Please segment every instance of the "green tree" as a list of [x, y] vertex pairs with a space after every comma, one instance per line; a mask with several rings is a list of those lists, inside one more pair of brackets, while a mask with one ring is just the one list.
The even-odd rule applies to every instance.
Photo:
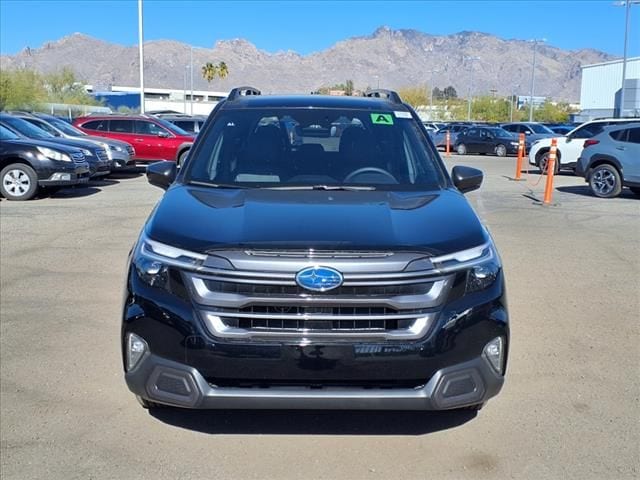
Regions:
[[82, 82], [78, 81], [72, 69], [65, 67], [59, 71], [46, 74], [42, 77], [42, 81], [48, 102], [53, 103], [75, 104], [88, 105], [98, 105], [101, 103], [87, 93]]
[[415, 108], [419, 106], [423, 106], [428, 105], [429, 101], [427, 94], [427, 88], [423, 86], [413, 86], [399, 89], [398, 93], [403, 100], [405, 102]]
[[454, 99], [458, 98], [457, 92], [455, 88], [453, 86], [449, 85], [443, 90], [443, 94], [444, 98], [449, 99]]
[[508, 121], [509, 117], [509, 103], [507, 99], [493, 97], [491, 96], [476, 97], [472, 102], [472, 119], [474, 120], [492, 122]]
[[27, 69], [7, 70], [0, 70], [0, 110], [36, 109], [38, 105], [46, 100], [46, 93], [43, 86], [42, 78], [35, 71]]
[[444, 92], [437, 87], [434, 87], [432, 91], [432, 95], [434, 100], [440, 100], [444, 99]]
[[540, 107], [534, 109], [534, 120], [538, 121], [555, 122], [560, 123], [569, 121], [569, 114], [573, 112], [569, 105], [565, 103], [559, 103], [555, 104], [547, 99]]

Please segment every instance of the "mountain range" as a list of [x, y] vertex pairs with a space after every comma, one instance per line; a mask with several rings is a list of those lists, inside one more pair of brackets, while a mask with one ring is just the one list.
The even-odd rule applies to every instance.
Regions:
[[[414, 30], [380, 27], [370, 35], [350, 38], [338, 42], [326, 50], [305, 55], [290, 51], [271, 53], [259, 49], [247, 40], [239, 39], [217, 41], [212, 48], [193, 47], [194, 71], [194, 89], [199, 90], [225, 91], [237, 85], [252, 85], [266, 92], [295, 92], [306, 93], [352, 79], [357, 90], [372, 87], [397, 88], [432, 85], [441, 88], [452, 85], [463, 98], [471, 90], [474, 95], [494, 93], [498, 95], [529, 94], [534, 44], [522, 40], [504, 39], [485, 33], [467, 31], [444, 36], [436, 36]], [[134, 86], [138, 84], [138, 46], [125, 46], [107, 42], [80, 33], [76, 33], [35, 48], [26, 48], [17, 54], [0, 56], [0, 69], [31, 68], [41, 72], [49, 72], [68, 66], [86, 83], [105, 87], [111, 85]], [[591, 49], [568, 51], [546, 44], [537, 44], [535, 94], [559, 101], [577, 102], [579, 98], [581, 66], [611, 60], [615, 57], [604, 52]], [[145, 41], [145, 85], [149, 87], [183, 89], [191, 47], [187, 44], [170, 40]], [[208, 85], [199, 72], [204, 63], [224, 61], [229, 69], [228, 78], [214, 80]]]

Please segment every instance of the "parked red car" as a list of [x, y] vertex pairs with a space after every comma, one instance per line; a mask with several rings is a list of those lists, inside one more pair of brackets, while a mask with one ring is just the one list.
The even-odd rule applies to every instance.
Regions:
[[89, 134], [111, 138], [124, 141], [134, 146], [135, 150], [134, 160], [142, 162], [150, 162], [162, 160], [175, 161], [180, 165], [184, 160], [195, 139], [195, 137], [169, 122], [153, 116], [141, 115], [92, 115], [75, 119], [73, 123], [76, 127]]

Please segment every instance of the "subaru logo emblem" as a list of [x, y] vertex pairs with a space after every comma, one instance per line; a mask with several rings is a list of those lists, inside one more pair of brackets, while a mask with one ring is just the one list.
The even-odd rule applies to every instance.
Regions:
[[299, 271], [296, 276], [296, 281], [299, 286], [305, 289], [313, 291], [324, 292], [340, 287], [343, 282], [343, 277], [341, 273], [334, 269], [328, 267], [316, 266], [312, 266]]

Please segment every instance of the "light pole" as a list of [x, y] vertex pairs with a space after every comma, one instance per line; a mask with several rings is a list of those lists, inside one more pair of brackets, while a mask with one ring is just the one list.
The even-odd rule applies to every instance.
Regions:
[[183, 113], [186, 114], [187, 112], [186, 98], [187, 84], [187, 72], [189, 68], [189, 64], [184, 66], [183, 75]]
[[190, 51], [190, 92], [191, 90], [190, 97], [190, 114], [193, 115], [193, 104], [194, 94], [193, 73], [193, 46], [191, 46]]
[[469, 81], [468, 98], [468, 111], [467, 120], [470, 121], [471, 119], [472, 100], [473, 78], [473, 60], [480, 60], [480, 57], [474, 57], [468, 56], [463, 59], [470, 61], [469, 68], [469, 73], [470, 77]]
[[138, 25], [139, 55], [139, 69], [140, 91], [140, 109], [141, 115], [145, 113], [144, 81], [144, 60], [143, 37], [143, 0], [138, 0]]
[[510, 100], [510, 122], [513, 122], [513, 114], [516, 89], [517, 89], [521, 86], [519, 84], [512, 86], [512, 94]]
[[535, 84], [536, 55], [537, 47], [538, 42], [544, 42], [547, 40], [543, 38], [544, 39], [537, 39], [531, 40], [533, 43], [533, 59], [531, 81], [530, 87], [529, 112], [529, 122], [533, 122], [533, 99]]
[[627, 58], [628, 36], [629, 25], [630, 15], [630, 8], [632, 4], [639, 4], [640, 0], [627, 0], [619, 3], [616, 5], [625, 6], [625, 22], [624, 45], [623, 59], [622, 74], [622, 83], [620, 99], [620, 104], [617, 117], [624, 117], [625, 92], [626, 70]]
[[432, 120], [433, 114], [433, 92], [434, 88], [433, 81], [433, 74], [435, 73], [439, 73], [439, 70], [431, 70], [427, 72], [425, 72], [430, 74], [430, 105], [429, 116], [429, 120]]

